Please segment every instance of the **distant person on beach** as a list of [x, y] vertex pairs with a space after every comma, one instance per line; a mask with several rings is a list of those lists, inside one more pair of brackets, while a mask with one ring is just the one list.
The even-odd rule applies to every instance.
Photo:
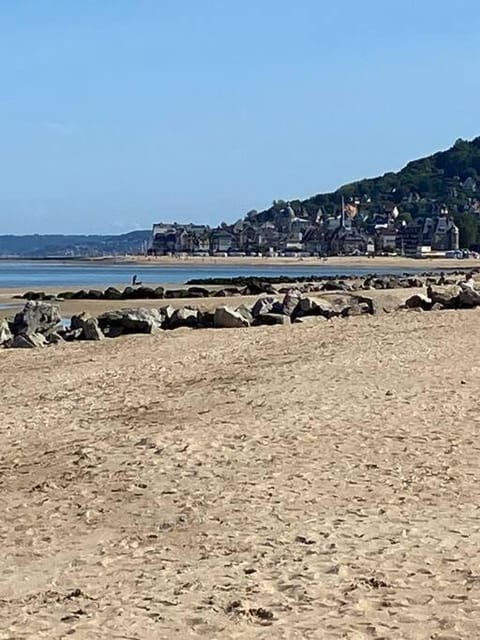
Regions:
[[135, 273], [132, 278], [132, 286], [141, 285], [141, 282], [137, 280], [137, 276]]

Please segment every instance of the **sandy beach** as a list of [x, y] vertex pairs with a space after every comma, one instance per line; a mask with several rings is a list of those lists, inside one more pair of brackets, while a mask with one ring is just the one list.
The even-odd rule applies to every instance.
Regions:
[[179, 256], [175, 257], [165, 256], [127, 256], [123, 257], [101, 258], [90, 259], [89, 263], [118, 264], [132, 263], [144, 266], [176, 266], [180, 264], [222, 266], [256, 266], [260, 267], [269, 265], [274, 266], [331, 266], [338, 267], [341, 274], [341, 268], [368, 267], [375, 273], [375, 269], [392, 267], [393, 269], [404, 268], [421, 269], [427, 271], [439, 269], [449, 269], [480, 268], [480, 261], [476, 259], [463, 259], [431, 258], [414, 259], [397, 256], [378, 256], [371, 258], [364, 256], [345, 257], [337, 256], [328, 257], [326, 261], [317, 257], [241, 257], [211, 257]]
[[2, 390], [2, 501], [0, 599], [0, 638], [130, 638], [287, 639], [314, 638], [452, 640], [477, 638], [480, 591], [479, 560], [478, 386], [480, 346], [480, 312], [474, 310], [386, 315], [333, 321], [319, 325], [232, 330], [173, 331], [154, 336], [133, 336], [100, 343], [75, 343], [37, 351], [3, 350], [0, 371]]

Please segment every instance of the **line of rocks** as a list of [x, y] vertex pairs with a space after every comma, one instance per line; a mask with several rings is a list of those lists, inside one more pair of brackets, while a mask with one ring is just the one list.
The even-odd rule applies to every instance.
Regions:
[[427, 295], [418, 293], [408, 298], [403, 304], [396, 298], [387, 294], [378, 301], [366, 294], [341, 292], [324, 292], [318, 297], [305, 296], [298, 288], [288, 290], [283, 298], [265, 293], [252, 304], [243, 304], [235, 308], [223, 304], [210, 311], [204, 311], [188, 306], [176, 308], [169, 305], [158, 308], [125, 308], [106, 312], [96, 317], [85, 312], [72, 316], [68, 326], [64, 325], [57, 306], [43, 301], [28, 301], [23, 309], [12, 320], [0, 319], [0, 344], [5, 347], [20, 348], [40, 347], [65, 341], [84, 340], [99, 340], [137, 333], [150, 334], [184, 327], [193, 329], [210, 328], [242, 328], [266, 325], [289, 325], [293, 323], [316, 323], [338, 318], [397, 311], [402, 308], [424, 311], [439, 309], [456, 309], [480, 306], [480, 294], [470, 286], [451, 285], [446, 287], [430, 285], [427, 290]]
[[[243, 286], [227, 286], [217, 290], [208, 288], [204, 286], [192, 286], [175, 289], [166, 289], [161, 286], [156, 287], [142, 286], [128, 286], [121, 290], [115, 287], [111, 286], [104, 290], [95, 289], [72, 291], [63, 291], [55, 294], [51, 294], [39, 291], [28, 291], [19, 297], [27, 300], [48, 301], [77, 299], [88, 300], [128, 300], [151, 299], [175, 299], [219, 297], [233, 297], [238, 296], [268, 294], [274, 295], [287, 293], [291, 286], [277, 287], [267, 280], [260, 280], [256, 278], [243, 278]], [[453, 276], [445, 277], [445, 275], [418, 277], [404, 277], [387, 275], [380, 276], [333, 278], [325, 277], [317, 282], [312, 281], [295, 284], [302, 293], [330, 291], [343, 291], [350, 292], [374, 289], [380, 290], [393, 289], [417, 288], [432, 285], [442, 285], [455, 284], [459, 278]]]
[[480, 306], [480, 292], [471, 287], [462, 283], [459, 285], [453, 285], [446, 287], [428, 286], [426, 294], [416, 294], [407, 299], [404, 306], [409, 309], [418, 308], [424, 311], [451, 309], [471, 309]]

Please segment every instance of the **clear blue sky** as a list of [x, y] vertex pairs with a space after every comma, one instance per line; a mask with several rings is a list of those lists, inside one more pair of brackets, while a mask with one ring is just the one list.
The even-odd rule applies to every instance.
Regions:
[[263, 209], [274, 199], [304, 197], [333, 189], [346, 182], [398, 169], [409, 160], [449, 146], [459, 137], [470, 138], [479, 135], [480, 3], [476, 0], [331, 0], [41, 0], [11, 0], [0, 3], [0, 233], [59, 232], [117, 232], [150, 227], [153, 221], [170, 220], [216, 223], [235, 220], [252, 208]]

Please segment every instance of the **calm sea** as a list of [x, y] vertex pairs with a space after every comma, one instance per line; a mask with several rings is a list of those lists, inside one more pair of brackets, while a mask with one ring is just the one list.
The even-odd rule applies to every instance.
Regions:
[[135, 273], [139, 281], [150, 284], [174, 284], [183, 283], [194, 278], [203, 278], [249, 276], [267, 277], [272, 276], [310, 276], [366, 275], [370, 273], [385, 274], [419, 273], [423, 269], [398, 267], [376, 268], [374, 264], [370, 267], [347, 268], [332, 266], [325, 264], [301, 266], [301, 264], [284, 266], [272, 265], [244, 266], [234, 265], [230, 266], [220, 265], [216, 266], [197, 264], [193, 265], [183, 264], [172, 266], [141, 266], [133, 264], [117, 265], [45, 261], [0, 261], [0, 288], [28, 288], [37, 289], [52, 287], [68, 288], [78, 286], [92, 286], [127, 285], [131, 283], [132, 277]]

